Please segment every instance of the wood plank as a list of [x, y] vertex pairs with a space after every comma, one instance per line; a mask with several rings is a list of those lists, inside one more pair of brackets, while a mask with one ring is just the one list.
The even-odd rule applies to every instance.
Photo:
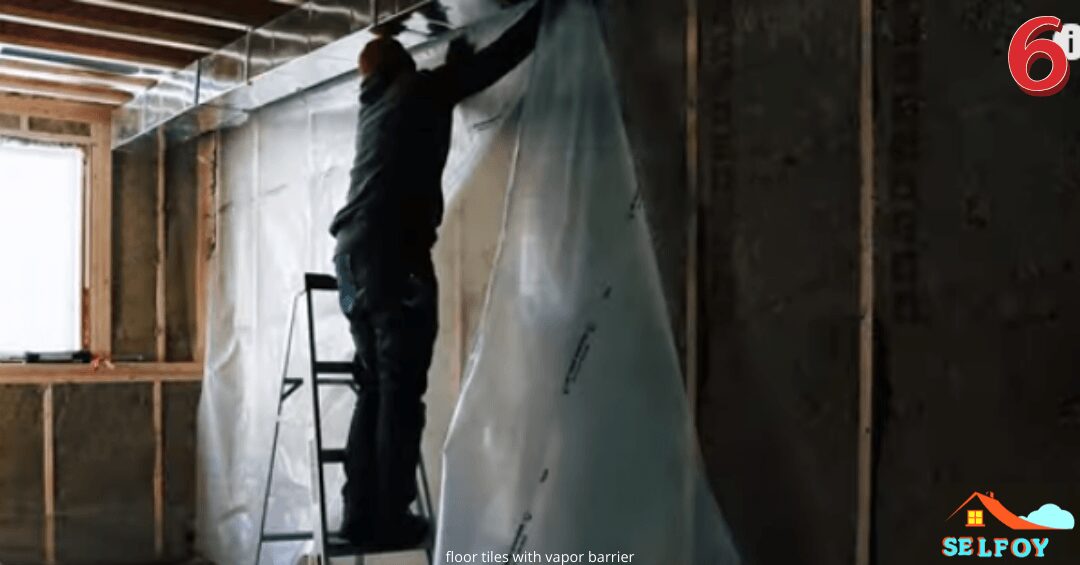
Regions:
[[685, 326], [686, 337], [685, 360], [686, 385], [691, 422], [696, 428], [699, 402], [700, 342], [701, 337], [698, 324], [698, 317], [701, 304], [699, 297], [701, 232], [700, 223], [701, 210], [699, 176], [699, 115], [698, 111], [699, 89], [699, 39], [698, 0], [687, 0], [686, 64], [687, 68], [686, 85], [687, 89], [686, 112], [686, 158], [689, 211], [687, 222], [687, 244]]
[[876, 189], [875, 183], [874, 92], [874, 32], [874, 0], [860, 0], [860, 34], [861, 52], [859, 104], [861, 185], [860, 189], [859, 260], [859, 286], [858, 399], [856, 519], [855, 565], [868, 565], [872, 562], [874, 456], [873, 449], [874, 345], [873, 325], [875, 316], [875, 284], [874, 237]]
[[92, 102], [116, 106], [122, 105], [133, 98], [132, 94], [124, 91], [98, 86], [77, 85], [31, 78], [22, 77], [6, 74], [0, 69], [0, 90], [11, 92], [18, 92], [57, 97], [63, 99]]
[[101, 358], [110, 359], [112, 348], [112, 246], [113, 201], [111, 139], [111, 121], [102, 121], [92, 125], [93, 142], [89, 149], [90, 178], [89, 273], [89, 305], [90, 351]]
[[157, 163], [156, 186], [156, 244], [157, 250], [155, 268], [155, 323], [156, 357], [157, 361], [162, 362], [166, 361], [167, 353], [166, 268], [166, 183], [166, 144], [164, 127], [157, 130]]
[[202, 363], [120, 363], [110, 367], [102, 366], [96, 368], [90, 364], [0, 364], [0, 385], [94, 384], [123, 383], [182, 382], [197, 382], [202, 380], [203, 368]]
[[154, 445], [153, 492], [154, 536], [155, 555], [160, 559], [164, 554], [164, 508], [165, 504], [164, 479], [164, 448], [162, 384], [159, 380], [152, 384], [152, 409]]
[[209, 48], [218, 48], [236, 39], [239, 35], [237, 31], [181, 20], [157, 17], [146, 14], [63, 0], [5, 0], [0, 6], [0, 14], [43, 20], [63, 25], [157, 39]]
[[40, 63], [14, 58], [0, 54], [0, 72], [7, 74], [30, 74], [34, 78], [49, 77], [59, 82], [72, 82], [78, 84], [88, 84], [127, 89], [136, 91], [143, 90], [158, 83], [155, 79], [144, 77], [137, 77], [48, 63]]
[[200, 56], [198, 52], [93, 35], [85, 33], [54, 29], [7, 21], [0, 21], [0, 42], [23, 46], [71, 53], [89, 57], [171, 68], [181, 68], [193, 62]]
[[218, 160], [220, 153], [220, 132], [215, 132], [200, 138], [197, 152], [197, 178], [198, 194], [196, 236], [198, 251], [196, 256], [195, 275], [196, 329], [192, 352], [195, 361], [201, 361], [205, 358], [207, 313], [208, 306], [207, 293], [209, 266], [216, 244], [216, 217], [215, 196], [218, 184]]
[[237, 0], [230, 2], [223, 2], [216, 0], [120, 0], [116, 3], [137, 5], [165, 11], [196, 15], [201, 17], [224, 21], [240, 23], [251, 26], [260, 26], [292, 9], [290, 5], [267, 2], [263, 0]]
[[46, 565], [55, 565], [56, 561], [56, 512], [55, 448], [53, 386], [49, 384], [45, 386], [43, 397], [43, 412], [42, 416], [43, 428], [43, 487], [45, 523], [44, 534], [44, 544], [45, 552], [44, 561]]

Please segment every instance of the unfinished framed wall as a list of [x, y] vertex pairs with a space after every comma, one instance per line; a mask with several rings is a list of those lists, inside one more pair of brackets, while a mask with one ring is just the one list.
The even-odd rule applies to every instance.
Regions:
[[[86, 157], [85, 187], [83, 343], [94, 359], [88, 364], [0, 364], [0, 562], [43, 563], [117, 562], [130, 563], [186, 559], [192, 553], [195, 479], [195, 415], [202, 379], [205, 263], [213, 249], [213, 191], [216, 184], [216, 136], [206, 136], [171, 156], [154, 140], [150, 155], [121, 155], [111, 151], [111, 111], [105, 106], [2, 94], [0, 98], [0, 136], [83, 147]], [[144, 307], [132, 281], [149, 281], [148, 308]], [[131, 356], [132, 343], [150, 343], [145, 355]], [[150, 319], [145, 335], [131, 320]], [[153, 167], [148, 175], [134, 174], [148, 163]]]
[[201, 362], [203, 357], [202, 341], [205, 312], [205, 284], [206, 265], [214, 246], [213, 202], [216, 180], [217, 136], [211, 135], [168, 147], [162, 135], [155, 133], [141, 137], [113, 154], [114, 181], [112, 185], [115, 204], [112, 249], [116, 259], [113, 263], [113, 315], [111, 359], [116, 362]]

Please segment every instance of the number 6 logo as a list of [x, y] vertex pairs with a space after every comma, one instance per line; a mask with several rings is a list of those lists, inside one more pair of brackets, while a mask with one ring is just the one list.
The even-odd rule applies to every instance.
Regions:
[[[1062, 23], [1059, 18], [1051, 16], [1042, 16], [1033, 18], [1021, 25], [1013, 37], [1009, 47], [1008, 60], [1011, 75], [1022, 91], [1032, 96], [1045, 97], [1054, 95], [1061, 91], [1068, 82], [1070, 74], [1069, 62], [1063, 47], [1049, 38], [1035, 38], [1039, 35], [1048, 31], [1061, 31]], [[1051, 63], [1051, 70], [1047, 77], [1037, 80], [1030, 77], [1031, 65], [1038, 59], [1048, 59]]]

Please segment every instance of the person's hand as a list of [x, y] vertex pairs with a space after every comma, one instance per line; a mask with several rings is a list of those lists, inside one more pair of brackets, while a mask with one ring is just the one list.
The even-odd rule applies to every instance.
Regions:
[[369, 32], [378, 37], [395, 37], [406, 29], [403, 20], [395, 18], [385, 22], [381, 23], [371, 28]]
[[463, 35], [454, 39], [449, 43], [446, 58], [446, 64], [452, 64], [457, 63], [468, 59], [475, 55], [476, 47]]

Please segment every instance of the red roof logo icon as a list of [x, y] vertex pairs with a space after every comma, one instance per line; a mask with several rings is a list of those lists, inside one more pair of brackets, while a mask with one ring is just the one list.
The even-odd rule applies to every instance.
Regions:
[[[1028, 516], [1018, 516], [1009, 510], [995, 497], [993, 491], [985, 494], [975, 492], [949, 516], [948, 521], [963, 510], [967, 510], [967, 527], [981, 527], [985, 526], [984, 517], [984, 512], [988, 513], [1005, 526], [1013, 530], [1053, 530], [1072, 529], [1073, 525], [1072, 515], [1056, 506], [1051, 504], [1045, 505], [1037, 511]], [[1068, 518], [1061, 520], [1041, 520], [1035, 521], [1036, 517], [1051, 512]]]

